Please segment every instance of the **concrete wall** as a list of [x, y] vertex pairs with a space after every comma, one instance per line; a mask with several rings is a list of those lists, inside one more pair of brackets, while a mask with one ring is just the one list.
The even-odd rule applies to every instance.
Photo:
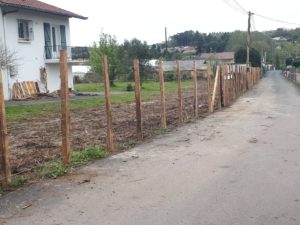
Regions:
[[[70, 38], [69, 19], [66, 17], [58, 16], [45, 13], [41, 13], [27, 10], [20, 10], [17, 12], [8, 14], [0, 18], [4, 18], [5, 27], [4, 28], [6, 32], [6, 45], [8, 50], [17, 52], [18, 61], [17, 59], [18, 71], [18, 75], [13, 77], [9, 76], [8, 82], [6, 90], [11, 89], [14, 82], [19, 81], [35, 81], [40, 80], [40, 68], [44, 66], [47, 70], [49, 91], [53, 91], [58, 89], [60, 84], [59, 73], [59, 63], [48, 64], [45, 62], [44, 51], [44, 47], [45, 43], [44, 38], [44, 22], [49, 23], [52, 25], [64, 25], [66, 28], [66, 33], [67, 45], [70, 46]], [[33, 40], [29, 41], [20, 41], [18, 37], [18, 19], [31, 20], [33, 21]], [[72, 82], [72, 75], [71, 66], [69, 66], [69, 77]], [[5, 96], [7, 100], [10, 96], [7, 92]], [[0, 23], [0, 32], [3, 27]], [[73, 82], [69, 84], [73, 88]]]

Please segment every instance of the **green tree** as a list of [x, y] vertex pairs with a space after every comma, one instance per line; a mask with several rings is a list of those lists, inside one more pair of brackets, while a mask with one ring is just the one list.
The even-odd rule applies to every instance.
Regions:
[[143, 42], [135, 38], [131, 40], [125, 40], [123, 44], [120, 46], [122, 54], [123, 54], [122, 62], [124, 70], [126, 70], [129, 75], [129, 79], [133, 79], [133, 71], [132, 67], [133, 59], [139, 59], [140, 63], [140, 70], [141, 80], [145, 79], [150, 68], [151, 67], [147, 66], [146, 62], [154, 56], [158, 55], [158, 51], [160, 51], [160, 47], [152, 46], [150, 49], [147, 43], [148, 42]]
[[[260, 67], [261, 65], [261, 58], [260, 54], [256, 49], [252, 48], [251, 48], [249, 58], [251, 66], [256, 67]], [[246, 63], [247, 53], [246, 48], [239, 48], [235, 53], [235, 62], [237, 63], [244, 64]]]
[[121, 70], [119, 48], [117, 41], [115, 36], [101, 32], [98, 42], [94, 42], [92, 46], [92, 47], [89, 48], [89, 62], [91, 66], [92, 71], [98, 74], [102, 74], [102, 59], [103, 55], [107, 55], [108, 56], [109, 68], [109, 72], [111, 85], [114, 85], [114, 81], [116, 77], [118, 72]]

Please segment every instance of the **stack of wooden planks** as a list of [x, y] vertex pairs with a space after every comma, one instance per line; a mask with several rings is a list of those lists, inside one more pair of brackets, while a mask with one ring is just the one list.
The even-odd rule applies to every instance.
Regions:
[[15, 82], [13, 85], [13, 99], [17, 100], [21, 100], [31, 98], [35, 95], [39, 93], [39, 90], [37, 82], [29, 81], [26, 81], [22, 82]]

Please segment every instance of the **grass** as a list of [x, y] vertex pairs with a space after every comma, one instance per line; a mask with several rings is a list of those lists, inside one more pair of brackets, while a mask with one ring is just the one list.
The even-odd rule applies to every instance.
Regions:
[[[24, 105], [6, 105], [6, 112], [8, 121], [12, 121], [24, 119], [28, 119], [36, 117], [41, 117], [46, 116], [53, 113], [58, 113], [60, 110], [60, 103], [40, 103], [42, 104]], [[70, 101], [70, 109], [75, 110], [98, 107], [105, 104], [104, 97], [100, 96], [96, 97], [92, 97], [87, 99], [75, 100]], [[144, 82], [142, 92], [142, 100], [147, 101], [152, 99], [160, 95], [159, 86], [159, 82], [149, 81]], [[135, 98], [134, 92], [129, 92], [121, 95], [115, 95], [111, 96], [112, 104], [125, 103], [129, 102], [133, 102]], [[81, 90], [92, 91], [93, 89], [97, 89], [97, 91], [101, 91], [103, 87], [103, 84], [80, 84], [75, 86]], [[167, 93], [177, 90], [177, 82], [171, 81], [173, 82], [165, 82], [165, 88]], [[127, 87], [127, 82], [116, 82], [116, 87], [112, 88], [112, 91], [120, 90], [125, 91], [122, 89]], [[182, 84], [183, 89], [192, 88], [192, 81], [183, 81]]]
[[29, 178], [25, 176], [21, 176], [19, 177], [14, 177], [9, 185], [12, 188], [17, 188], [22, 186], [26, 184], [27, 182], [28, 184]]
[[[81, 84], [76, 84], [75, 86], [75, 90], [79, 92], [104, 92], [104, 84], [102, 83], [85, 83]], [[142, 84], [142, 91], [159, 91], [160, 89], [160, 84], [159, 82], [151, 81], [144, 81]], [[120, 82], [116, 82], [114, 87], [111, 87], [111, 91], [114, 92], [122, 92], [126, 91], [126, 88], [129, 83], [131, 83], [133, 86], [134, 84], [133, 80], [132, 82]], [[165, 87], [166, 91], [172, 91], [177, 89], [177, 82], [175, 81], [167, 81], [169, 82], [165, 82]], [[187, 88], [192, 87], [192, 81], [188, 80], [189, 81], [182, 81], [182, 86], [183, 88]]]
[[68, 165], [64, 165], [63, 161], [61, 159], [48, 162], [47, 161], [44, 165], [37, 169], [36, 173], [38, 177], [45, 178], [56, 178], [60, 176], [64, 175], [69, 172], [71, 168], [77, 167], [79, 166], [86, 165], [89, 161], [102, 158], [107, 156], [107, 152], [105, 150], [98, 148], [87, 148], [87, 149], [80, 151], [72, 151], [71, 158], [71, 163]]

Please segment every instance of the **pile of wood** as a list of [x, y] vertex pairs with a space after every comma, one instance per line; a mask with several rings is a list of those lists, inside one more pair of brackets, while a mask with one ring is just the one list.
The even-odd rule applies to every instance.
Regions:
[[20, 100], [32, 98], [39, 93], [40, 93], [37, 82], [29, 81], [25, 81], [23, 82], [17, 82], [13, 84], [13, 99], [18, 100]]

